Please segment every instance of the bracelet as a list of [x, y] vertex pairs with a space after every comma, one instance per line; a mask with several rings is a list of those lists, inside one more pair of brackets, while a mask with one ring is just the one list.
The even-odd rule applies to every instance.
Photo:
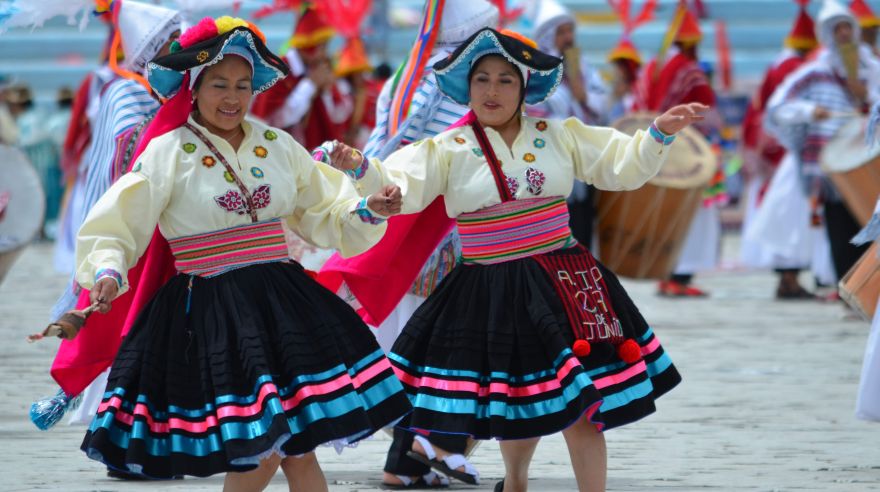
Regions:
[[357, 149], [352, 149], [352, 155], [360, 155], [361, 160], [360, 164], [356, 168], [348, 170], [349, 169], [344, 170], [344, 173], [353, 179], [358, 180], [364, 177], [369, 167], [369, 160], [365, 158], [365, 157], [361, 151]]
[[376, 215], [367, 207], [367, 198], [363, 197], [358, 203], [353, 213], [357, 215], [363, 222], [375, 225], [381, 224], [387, 219]]
[[123, 284], [122, 275], [118, 272], [112, 269], [108, 268], [102, 268], [97, 271], [95, 275], [95, 283], [104, 278], [111, 278], [115, 280], [119, 289], [121, 289]]
[[659, 130], [656, 125], [656, 121], [653, 121], [649, 127], [648, 131], [651, 136], [655, 141], [664, 145], [669, 145], [675, 140], [676, 136], [674, 135], [668, 135]]

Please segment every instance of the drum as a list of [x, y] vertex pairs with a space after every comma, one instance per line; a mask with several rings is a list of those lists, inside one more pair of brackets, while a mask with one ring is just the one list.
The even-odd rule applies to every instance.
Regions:
[[880, 193], [880, 145], [868, 147], [865, 142], [865, 131], [867, 124], [867, 118], [854, 117], [844, 124], [822, 150], [820, 157], [820, 164], [823, 171], [828, 175], [843, 198], [848, 208], [862, 226], [866, 224], [872, 215], [874, 206]]
[[1, 282], [25, 247], [40, 232], [45, 212], [45, 196], [38, 174], [21, 151], [10, 146], [0, 145], [0, 199], [2, 210], [0, 214], [0, 282]]
[[873, 319], [880, 296], [880, 258], [878, 258], [878, 245], [876, 241], [863, 255], [859, 260], [847, 273], [839, 283], [841, 297], [854, 309], [860, 313], [868, 321]]
[[[621, 276], [643, 279], [664, 279], [673, 271], [693, 217], [701, 204], [702, 193], [717, 170], [717, 158], [707, 140], [697, 130], [686, 128], [677, 134], [677, 138], [669, 148], [670, 155], [661, 171], [644, 186], [636, 190], [620, 192], [599, 191], [597, 209], [599, 257], [604, 264]], [[634, 134], [637, 129], [647, 129], [656, 117], [652, 114], [639, 113], [621, 117], [611, 125], [627, 134]]]

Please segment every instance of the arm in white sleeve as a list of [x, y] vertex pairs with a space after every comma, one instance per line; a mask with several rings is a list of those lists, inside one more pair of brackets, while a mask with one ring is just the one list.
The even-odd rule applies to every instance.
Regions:
[[659, 172], [669, 153], [664, 144], [657, 141], [644, 130], [639, 130], [632, 137], [612, 128], [588, 126], [573, 117], [561, 122], [561, 139], [563, 144], [572, 157], [575, 175], [579, 179], [605, 190], [625, 190], [638, 188]]
[[309, 77], [304, 77], [297, 85], [285, 101], [283, 106], [279, 110], [273, 122], [274, 126], [285, 128], [298, 124], [310, 109], [314, 98], [319, 90]]
[[443, 147], [439, 137], [418, 141], [404, 147], [388, 156], [385, 160], [371, 159], [362, 179], [358, 180], [358, 186], [362, 188], [361, 194], [371, 194], [378, 191], [385, 185], [398, 185], [403, 196], [402, 213], [407, 214], [420, 212], [430, 205], [437, 197], [445, 193], [448, 181], [449, 165], [449, 154]]
[[150, 241], [159, 219], [171, 196], [176, 168], [176, 149], [164, 147], [157, 141], [153, 141], [138, 159], [132, 171], [122, 177], [107, 190], [96, 203], [87, 216], [77, 235], [76, 252], [76, 281], [87, 290], [94, 286], [96, 274], [102, 270], [108, 269], [120, 273], [122, 283], [120, 293], [128, 289], [126, 273], [144, 252]]
[[[339, 171], [323, 163], [312, 160], [308, 152], [288, 135], [290, 152], [289, 158], [292, 169], [296, 176], [297, 192], [297, 201], [293, 214], [286, 219], [289, 226], [296, 234], [318, 247], [338, 250], [343, 257], [349, 257], [362, 253], [377, 243], [384, 233], [386, 226], [381, 216], [367, 209], [365, 203], [355, 190], [349, 178]], [[365, 220], [357, 213], [358, 209], [369, 212], [369, 216], [380, 220], [371, 223]]]

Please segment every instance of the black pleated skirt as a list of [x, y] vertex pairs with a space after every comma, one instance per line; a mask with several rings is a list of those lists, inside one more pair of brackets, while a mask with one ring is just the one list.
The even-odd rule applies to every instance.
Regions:
[[294, 263], [271, 263], [244, 267], [209, 279], [179, 274], [162, 287], [142, 313], [124, 341], [112, 367], [103, 401], [81, 447], [89, 456], [115, 468], [160, 478], [184, 475], [206, 476], [227, 471], [248, 471], [273, 452], [283, 456], [304, 454], [330, 441], [354, 442], [398, 420], [412, 410], [405, 393], [369, 328], [346, 303], [305, 274], [301, 266]]
[[[637, 341], [642, 355], [636, 362], [624, 362], [610, 343], [593, 343], [590, 355], [579, 359], [571, 349], [574, 338], [565, 310], [548, 274], [531, 257], [490, 265], [458, 265], [412, 317], [388, 355], [415, 408], [403, 424], [414, 429], [470, 435], [478, 439], [515, 439], [548, 435], [564, 429], [579, 418], [589, 418], [600, 429], [611, 429], [639, 419], [655, 411], [655, 400], [680, 382], [680, 377], [666, 352], [614, 274], [598, 263], [625, 336]], [[571, 255], [573, 250], [560, 250]]]

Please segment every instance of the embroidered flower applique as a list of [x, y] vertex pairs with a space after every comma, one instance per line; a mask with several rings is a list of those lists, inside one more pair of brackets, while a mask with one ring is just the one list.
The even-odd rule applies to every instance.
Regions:
[[229, 190], [223, 195], [215, 197], [215, 202], [222, 208], [229, 212], [234, 212], [240, 215], [246, 214], [246, 209], [244, 199], [238, 190]]
[[508, 188], [510, 192], [511, 196], [515, 196], [519, 188], [519, 183], [518, 179], [514, 177], [509, 175], [505, 175]]
[[214, 157], [210, 156], [204, 156], [202, 159], [202, 163], [205, 167], [210, 168], [212, 168], [216, 163], [216, 161]]
[[525, 162], [530, 163], [534, 162], [536, 159], [533, 153], [527, 153], [525, 155], [524, 153], [523, 159]]
[[271, 130], [266, 130], [264, 133], [264, 138], [268, 139], [266, 140], [272, 141], [276, 140], [278, 136], [277, 133]]
[[543, 120], [536, 122], [536, 129], [542, 132], [546, 130], [548, 126], [547, 122]]
[[261, 209], [266, 207], [270, 204], [271, 200], [270, 191], [270, 184], [265, 184], [256, 188], [252, 193], [252, 198], [254, 205], [255, 209]]
[[190, 154], [196, 152], [197, 148], [196, 144], [189, 142], [183, 144], [182, 148], [185, 152]]
[[537, 196], [541, 194], [543, 190], [543, 185], [545, 182], [545, 175], [540, 171], [532, 167], [528, 167], [525, 173], [526, 181], [529, 183], [527, 188], [530, 193]]
[[262, 158], [263, 158], [267, 157], [268, 153], [268, 151], [265, 147], [261, 146], [257, 146], [255, 147], [254, 148], [254, 153], [257, 157]]

